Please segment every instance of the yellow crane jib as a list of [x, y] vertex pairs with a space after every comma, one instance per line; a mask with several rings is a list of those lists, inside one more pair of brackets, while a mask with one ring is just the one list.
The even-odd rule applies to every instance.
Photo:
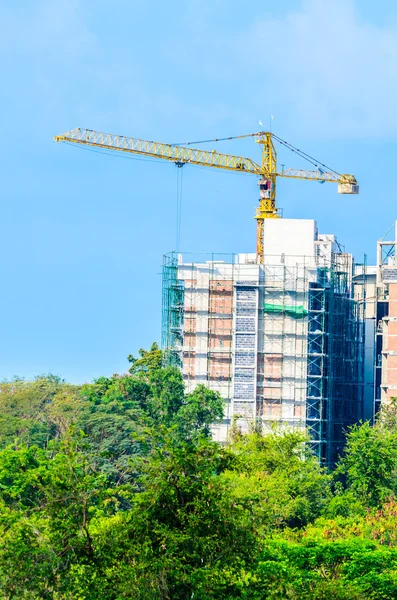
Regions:
[[58, 142], [70, 142], [124, 152], [133, 153], [175, 162], [182, 162], [195, 165], [206, 166], [234, 171], [238, 170], [257, 175], [262, 175], [262, 168], [249, 158], [224, 154], [213, 151], [208, 151], [129, 137], [96, 132], [91, 130], [76, 128], [53, 138]]
[[[264, 219], [269, 218], [277, 218], [281, 216], [280, 211], [276, 206], [276, 184], [278, 176], [283, 178], [338, 183], [338, 193], [347, 194], [359, 194], [359, 188], [356, 179], [353, 175], [338, 173], [292, 145], [271, 132], [259, 132], [251, 134], [226, 138], [231, 139], [246, 137], [255, 137], [257, 143], [262, 144], [262, 155], [261, 166], [249, 158], [189, 147], [190, 143], [176, 145], [93, 131], [88, 129], [76, 128], [53, 138], [57, 142], [67, 142], [147, 156], [173, 162], [179, 166], [186, 164], [205, 166], [224, 170], [241, 172], [255, 175], [259, 177], [259, 205], [256, 211], [255, 218], [257, 222], [257, 235], [256, 248], [258, 260], [263, 261], [263, 241]], [[312, 164], [316, 170], [308, 170], [287, 168], [277, 171], [277, 154], [273, 139]]]

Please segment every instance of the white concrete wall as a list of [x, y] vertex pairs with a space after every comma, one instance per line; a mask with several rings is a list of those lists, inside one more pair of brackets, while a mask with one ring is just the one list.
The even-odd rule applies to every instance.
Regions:
[[[316, 221], [303, 219], [266, 219], [264, 223], [264, 256], [265, 264], [277, 264], [277, 262], [288, 264], [305, 263], [313, 264], [315, 261], [315, 247], [314, 243], [317, 239], [317, 226]], [[296, 259], [300, 256], [300, 260]]]

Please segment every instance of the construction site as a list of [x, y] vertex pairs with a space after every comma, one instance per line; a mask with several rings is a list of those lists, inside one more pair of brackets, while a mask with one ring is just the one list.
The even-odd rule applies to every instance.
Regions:
[[[276, 185], [278, 177], [336, 184], [340, 194], [358, 194], [359, 188], [355, 176], [337, 172], [268, 131], [237, 137], [253, 137], [262, 147], [262, 160], [260, 166], [249, 158], [190, 148], [190, 144], [172, 145], [101, 133], [84, 129], [75, 129], [55, 138], [55, 140], [153, 157], [173, 162], [180, 168], [187, 164], [240, 172], [257, 176], [259, 180], [259, 204], [255, 214], [257, 225], [256, 252], [225, 254], [192, 254], [172, 252], [164, 256], [162, 274], [162, 346], [165, 364], [177, 366], [181, 370], [188, 392], [201, 383], [219, 393], [225, 401], [223, 422], [213, 425], [213, 437], [220, 442], [227, 441], [232, 425], [244, 432], [256, 428], [267, 430], [277, 425], [308, 431], [314, 451], [324, 464], [333, 465], [342, 449], [347, 428], [362, 419], [373, 420], [381, 405], [397, 395], [397, 265], [395, 261], [395, 240], [378, 242], [376, 265], [367, 265], [365, 260], [357, 262], [332, 232], [320, 232], [315, 220], [281, 218], [281, 212], [276, 203]], [[278, 168], [275, 141], [311, 164], [312, 170]]]
[[163, 318], [162, 343], [168, 362], [181, 368], [189, 391], [201, 382], [220, 393], [226, 402], [224, 422], [213, 429], [217, 441], [226, 441], [233, 417], [243, 430], [247, 431], [257, 422], [267, 429], [278, 421], [294, 428], [308, 429], [317, 454], [326, 462], [333, 462], [343, 446], [345, 428], [363, 417], [364, 357], [365, 343], [364, 330], [365, 304], [353, 298], [353, 257], [342, 251], [332, 235], [318, 234], [315, 220], [268, 219], [265, 223], [264, 250], [266, 259], [258, 264], [255, 254], [199, 257], [172, 254], [164, 256], [163, 275]]

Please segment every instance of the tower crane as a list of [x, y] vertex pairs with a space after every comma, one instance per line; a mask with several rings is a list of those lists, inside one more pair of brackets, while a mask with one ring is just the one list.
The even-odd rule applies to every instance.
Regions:
[[[263, 246], [264, 220], [268, 218], [281, 218], [281, 211], [276, 205], [276, 188], [277, 178], [300, 179], [321, 182], [330, 182], [338, 184], [338, 193], [347, 194], [359, 194], [359, 188], [356, 178], [350, 174], [341, 174], [325, 165], [292, 145], [271, 132], [265, 131], [244, 135], [205, 141], [215, 142], [246, 137], [253, 137], [262, 147], [262, 159], [260, 165], [249, 158], [210, 151], [190, 147], [191, 143], [179, 144], [170, 144], [105, 133], [81, 128], [76, 128], [65, 133], [54, 137], [54, 141], [72, 143], [147, 156], [173, 162], [179, 166], [187, 164], [197, 165], [230, 171], [247, 173], [259, 177], [259, 205], [254, 216], [257, 221], [256, 248], [258, 261], [263, 262]], [[278, 170], [275, 141], [297, 154], [314, 166], [316, 170], [308, 170], [289, 168]], [[196, 144], [203, 142], [192, 142]]]

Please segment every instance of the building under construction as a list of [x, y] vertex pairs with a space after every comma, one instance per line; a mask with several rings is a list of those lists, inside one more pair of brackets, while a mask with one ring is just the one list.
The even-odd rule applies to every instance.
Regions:
[[318, 234], [315, 220], [269, 219], [264, 222], [264, 258], [260, 263], [254, 254], [197, 256], [169, 254], [164, 257], [163, 274], [163, 316], [162, 343], [167, 362], [180, 366], [188, 391], [201, 383], [219, 392], [225, 400], [224, 422], [214, 428], [214, 438], [225, 441], [233, 418], [244, 431], [259, 423], [265, 430], [277, 422], [299, 429], [308, 429], [317, 454], [327, 464], [333, 463], [344, 444], [344, 432], [349, 425], [359, 420], [363, 413], [364, 349], [364, 304], [355, 300], [353, 292], [353, 259], [337, 243], [334, 236]]

